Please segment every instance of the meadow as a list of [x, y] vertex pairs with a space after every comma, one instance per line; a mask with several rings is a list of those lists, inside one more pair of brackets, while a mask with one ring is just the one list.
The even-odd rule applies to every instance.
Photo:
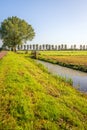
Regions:
[[65, 51], [58, 50], [60, 51], [41, 51], [39, 52], [43, 55], [47, 55], [52, 56], [50, 55], [55, 56], [83, 56], [81, 55], [86, 56], [87, 56], [87, 51], [79, 51], [81, 50], [77, 51], [78, 50], [74, 51], [74, 50], [71, 51], [67, 50], [69, 51], [63, 50]]
[[39, 59], [42, 60], [57, 64], [68, 67], [74, 69], [82, 71], [87, 72], [87, 51], [40, 51]]
[[37, 64], [34, 60], [29, 58], [29, 54], [17, 54], [12, 52], [8, 52], [8, 53], [4, 58], [0, 60], [0, 130], [53, 130], [86, 130], [87, 128], [87, 95], [82, 93], [78, 91], [74, 88], [67, 82], [63, 79], [61, 77], [50, 74], [44, 66], [40, 64]]

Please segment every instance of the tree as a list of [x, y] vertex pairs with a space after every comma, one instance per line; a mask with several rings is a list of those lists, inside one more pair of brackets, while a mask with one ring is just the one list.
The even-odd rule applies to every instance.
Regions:
[[3, 42], [3, 45], [6, 46], [11, 47], [15, 52], [16, 50], [16, 45], [20, 45], [27, 41], [28, 40], [32, 40], [34, 38], [35, 34], [34, 30], [31, 25], [26, 22], [26, 21], [19, 18], [15, 16], [15, 17], [13, 16], [11, 17], [9, 17], [2, 22], [0, 28], [0, 36]]

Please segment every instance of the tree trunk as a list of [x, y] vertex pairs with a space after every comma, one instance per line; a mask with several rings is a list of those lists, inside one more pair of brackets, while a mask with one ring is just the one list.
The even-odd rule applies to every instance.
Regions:
[[14, 46], [13, 49], [14, 52], [16, 52], [16, 46]]
[[38, 56], [39, 52], [35, 50], [31, 52], [31, 57], [35, 59], [38, 59]]

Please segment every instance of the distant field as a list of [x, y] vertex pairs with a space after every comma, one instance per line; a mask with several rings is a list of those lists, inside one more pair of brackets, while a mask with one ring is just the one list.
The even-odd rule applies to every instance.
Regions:
[[63, 66], [69, 67], [75, 69], [87, 72], [87, 51], [41, 51], [40, 54], [39, 59], [40, 59], [53, 63], [59, 64]]
[[17, 54], [10, 52], [4, 57], [4, 58], [0, 60], [0, 130], [71, 130], [86, 130], [87, 128], [87, 95], [80, 92], [79, 92], [63, 79], [60, 77], [54, 76], [47, 71], [45, 67], [40, 64], [38, 64], [31, 59], [29, 58], [29, 54]]
[[42, 55], [53, 56], [85, 56], [83, 55], [87, 56], [87, 51], [40, 51], [41, 56]]

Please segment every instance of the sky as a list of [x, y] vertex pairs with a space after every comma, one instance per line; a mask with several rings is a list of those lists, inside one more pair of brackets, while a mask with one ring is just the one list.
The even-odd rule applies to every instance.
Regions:
[[60, 44], [64, 43], [69, 44], [86, 44], [87, 42], [87, 0], [0, 0], [0, 23], [5, 19], [12, 16], [16, 16], [26, 21], [30, 24], [31, 24], [35, 31], [36, 35], [33, 41], [29, 41], [30, 45], [31, 43], [36, 44]]

